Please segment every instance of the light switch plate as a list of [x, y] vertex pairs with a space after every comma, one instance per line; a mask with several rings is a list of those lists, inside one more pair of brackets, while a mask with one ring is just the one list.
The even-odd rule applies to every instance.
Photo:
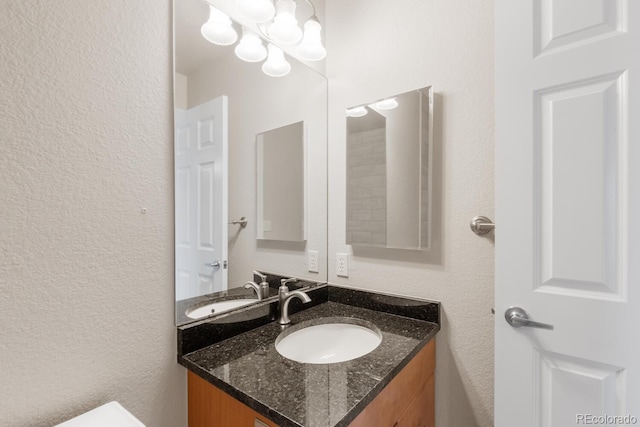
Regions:
[[336, 266], [337, 276], [342, 277], [349, 277], [348, 272], [348, 254], [346, 253], [337, 253], [336, 256]]
[[318, 263], [318, 259], [319, 255], [318, 251], [310, 250], [308, 252], [308, 271], [317, 273], [319, 272]]

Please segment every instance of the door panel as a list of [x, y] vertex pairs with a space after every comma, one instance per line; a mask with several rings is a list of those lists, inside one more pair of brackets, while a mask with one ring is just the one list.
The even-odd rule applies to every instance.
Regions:
[[534, 28], [535, 36], [535, 55], [551, 53], [563, 49], [569, 49], [577, 45], [593, 42], [603, 38], [614, 36], [624, 31], [627, 15], [625, 0], [535, 0], [535, 24]]
[[534, 170], [538, 212], [534, 213], [539, 220], [536, 229], [536, 251], [539, 255], [534, 283], [539, 291], [568, 295], [620, 300], [624, 299], [625, 289], [621, 279], [624, 257], [619, 252], [619, 245], [624, 242], [623, 226], [625, 218], [620, 203], [625, 201], [619, 189], [624, 188], [624, 176], [620, 166], [624, 164], [626, 145], [620, 135], [620, 130], [625, 128], [620, 110], [621, 98], [626, 91], [623, 74], [618, 73], [585, 81], [537, 91], [534, 95], [537, 119], [534, 125], [535, 145], [534, 160], [538, 160]]
[[[629, 220], [640, 217], [640, 164], [640, 108], [640, 57], [636, 51], [640, 43], [640, 3], [623, 0], [536, 0], [532, 2], [496, 0], [496, 266], [496, 326], [495, 426], [564, 426], [580, 424], [580, 416], [634, 416], [640, 423], [640, 345], [636, 329], [640, 321], [640, 228]], [[503, 313], [512, 305], [524, 308], [532, 320], [554, 325], [554, 330], [510, 326]]]
[[536, 370], [534, 374], [539, 396], [536, 400], [537, 406], [535, 413], [539, 418], [539, 425], [552, 426], [567, 426], [567, 421], [576, 421], [577, 414], [585, 413], [585, 408], [589, 408], [591, 414], [617, 414], [624, 411], [623, 398], [619, 393], [624, 391], [624, 370], [618, 367], [551, 352], [542, 352], [536, 351], [534, 358]]
[[227, 194], [227, 102], [226, 97], [220, 97], [186, 111], [176, 110], [175, 189], [176, 241], [176, 297], [179, 300], [227, 289]]

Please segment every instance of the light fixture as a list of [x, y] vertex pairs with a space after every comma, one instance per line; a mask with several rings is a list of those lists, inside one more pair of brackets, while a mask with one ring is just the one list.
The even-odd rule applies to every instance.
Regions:
[[259, 23], [263, 23], [272, 20], [275, 14], [275, 8], [271, 0], [236, 0], [236, 6], [239, 12], [245, 19]]
[[262, 71], [266, 74], [273, 77], [281, 77], [286, 75], [291, 71], [291, 66], [286, 60], [284, 56], [284, 52], [280, 48], [275, 45], [270, 43], [268, 46], [268, 56], [267, 61], [264, 62], [262, 66]]
[[201, 33], [205, 39], [214, 44], [225, 46], [235, 43], [238, 37], [237, 33], [233, 27], [230, 17], [223, 12], [213, 6], [209, 6], [210, 11], [208, 20], [201, 28]]
[[303, 35], [301, 30], [298, 26], [295, 16], [296, 3], [292, 0], [277, 0], [276, 9], [277, 12], [272, 23], [268, 27], [268, 31], [269, 35], [275, 42], [283, 44], [291, 44], [299, 42]]
[[366, 116], [368, 112], [365, 106], [359, 106], [357, 107], [351, 108], [346, 110], [346, 112], [347, 116], [352, 117], [361, 117]]
[[380, 110], [388, 110], [396, 108], [398, 105], [396, 98], [390, 98], [382, 100], [370, 105], [370, 107]]
[[322, 46], [321, 39], [321, 26], [315, 15], [304, 24], [304, 35], [302, 40], [296, 49], [296, 54], [304, 60], [311, 61], [315, 61], [322, 60], [326, 55], [326, 49]]
[[[291, 66], [286, 60], [281, 46], [295, 45], [290, 48], [284, 47], [291, 56], [294, 50], [295, 56], [304, 61], [320, 61], [326, 57], [326, 50], [322, 44], [322, 27], [316, 15], [315, 8], [311, 0], [276, 0], [275, 8], [272, 0], [235, 0], [236, 11], [230, 11], [231, 17], [241, 15], [243, 19], [242, 38], [234, 50], [237, 57], [246, 62], [259, 62], [267, 58], [261, 69], [268, 75], [276, 77], [284, 76], [290, 72]], [[234, 24], [229, 15], [209, 4], [209, 20], [201, 26], [201, 32], [204, 38], [212, 43], [225, 46], [234, 44], [238, 38], [238, 34], [234, 28]], [[304, 25], [304, 33], [297, 24], [296, 13], [297, 1], [304, 1], [311, 10]], [[262, 38], [269, 43], [268, 50], [263, 46]], [[226, 7], [222, 9], [229, 11]]]
[[263, 60], [267, 57], [267, 49], [263, 46], [262, 41], [259, 36], [244, 26], [242, 29], [243, 35], [240, 41], [236, 46], [234, 51], [235, 51], [236, 56], [242, 60], [248, 62], [259, 62]]

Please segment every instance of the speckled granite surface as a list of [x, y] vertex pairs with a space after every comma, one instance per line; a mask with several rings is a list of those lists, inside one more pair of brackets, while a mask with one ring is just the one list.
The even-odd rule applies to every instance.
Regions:
[[[274, 321], [278, 314], [278, 298], [260, 302], [250, 306], [245, 307], [200, 321], [178, 327], [177, 335], [178, 345], [178, 356], [192, 352], [267, 324]], [[293, 299], [289, 306], [289, 313], [292, 314], [328, 301], [328, 285], [319, 285], [306, 291], [313, 301], [305, 305], [299, 299]]]
[[[328, 318], [355, 318], [373, 323], [382, 332], [382, 343], [372, 352], [358, 359], [329, 365], [315, 365], [298, 363], [284, 358], [275, 349], [275, 340], [283, 330], [277, 323], [273, 322], [185, 355], [179, 357], [180, 363], [216, 386], [283, 427], [322, 427], [347, 426], [424, 346], [439, 330], [439, 324], [329, 301], [290, 316], [294, 325], [303, 322], [312, 322]], [[350, 294], [352, 304], [370, 300], [368, 296]], [[416, 302], [424, 308], [439, 311], [437, 303]], [[335, 287], [329, 287], [329, 300]], [[395, 306], [401, 301], [392, 299]], [[383, 299], [386, 305], [390, 300]]]

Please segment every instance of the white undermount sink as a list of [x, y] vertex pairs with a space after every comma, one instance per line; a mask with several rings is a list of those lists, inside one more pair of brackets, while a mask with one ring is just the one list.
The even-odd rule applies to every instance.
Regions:
[[382, 340], [382, 336], [375, 326], [367, 327], [356, 324], [336, 322], [303, 327], [292, 332], [287, 330], [278, 337], [275, 344], [276, 350], [285, 358], [306, 364], [331, 364], [356, 359], [369, 353], [379, 346]]
[[229, 311], [238, 308], [257, 302], [259, 300], [255, 298], [243, 298], [239, 299], [233, 299], [214, 302], [202, 306], [186, 309], [185, 315], [192, 319], [197, 319], [204, 318], [213, 314], [221, 314]]

